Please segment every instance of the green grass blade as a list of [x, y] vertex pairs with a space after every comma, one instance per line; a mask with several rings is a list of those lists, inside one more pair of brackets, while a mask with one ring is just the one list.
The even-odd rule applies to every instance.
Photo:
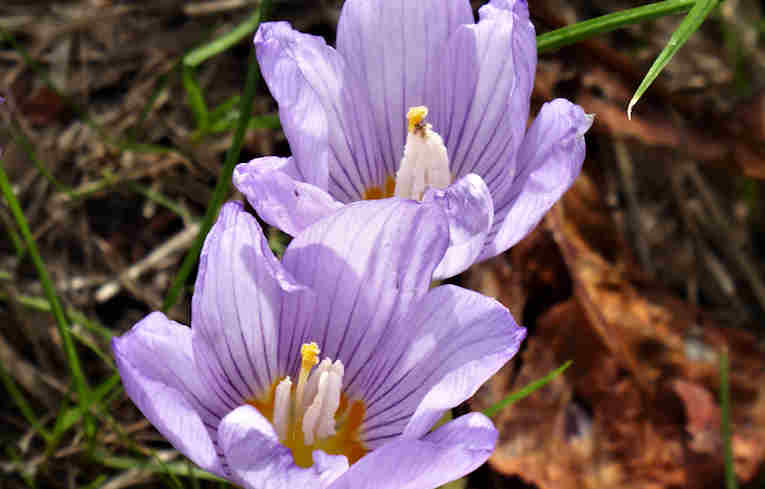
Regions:
[[58, 88], [53, 82], [46, 71], [41, 65], [41, 64], [31, 57], [27, 52], [16, 40], [12, 34], [1, 26], [0, 27], [0, 40], [1, 40], [10, 44], [12, 48], [18, 52], [25, 64], [29, 66], [57, 96], [66, 101], [71, 102]]
[[80, 421], [93, 404], [98, 406], [101, 400], [111, 393], [114, 388], [120, 386], [120, 378], [119, 373], [115, 373], [100, 385], [94, 388], [90, 393], [89, 397], [78, 405], [69, 408], [65, 408], [57, 418], [53, 433], [54, 439], [59, 439], [67, 430]]
[[[210, 112], [210, 126], [208, 133], [214, 134], [218, 133], [227, 132], [234, 129], [240, 115], [241, 95], [236, 95], [231, 97]], [[251, 118], [249, 129], [279, 129], [281, 126], [278, 114], [273, 113], [258, 116]]]
[[0, 26], [0, 41], [8, 42], [19, 54], [26, 65], [38, 75], [50, 90], [54, 92], [62, 101], [71, 110], [106, 143], [114, 146], [122, 150], [129, 150], [139, 152], [164, 153], [176, 152], [177, 150], [152, 144], [141, 144], [124, 141], [111, 137], [103, 127], [81, 106], [57, 87], [40, 63], [33, 59], [16, 40], [12, 34]]
[[132, 191], [140, 194], [173, 212], [186, 223], [192, 223], [194, 220], [188, 211], [164, 195], [136, 182], [127, 182], [127, 187]]
[[720, 363], [719, 367], [720, 383], [721, 415], [721, 436], [723, 441], [725, 477], [725, 485], [726, 489], [737, 489], [737, 482], [733, 457], [731, 439], [730, 410], [731, 406], [729, 376], [729, 361], [727, 349], [720, 354]]
[[189, 461], [191, 460], [186, 460], [188, 471], [188, 476], [191, 480], [191, 489], [201, 489], [199, 479], [194, 471], [194, 465]]
[[28, 423], [41, 435], [46, 442], [51, 440], [52, 436], [42, 425], [28, 402], [9, 373], [5, 370], [4, 366], [0, 363], [0, 379], [5, 387], [6, 391]]
[[700, 26], [706, 18], [718, 4], [720, 0], [698, 0], [678, 27], [673, 33], [665, 47], [656, 59], [637, 89], [629, 103], [627, 110], [628, 119], [631, 119], [632, 110], [635, 105], [679, 49], [680, 49], [689, 38]]
[[[157, 82], [151, 95], [145, 104], [135, 124], [128, 133], [130, 135], [131, 139], [136, 138], [151, 111], [162, 93], [167, 87], [171, 77], [170, 75], [176, 71], [174, 69], [167, 73], [161, 75]], [[175, 68], [180, 67], [180, 63], [176, 63]]]
[[222, 119], [231, 119], [234, 114], [234, 120], [238, 119], [238, 109], [241, 103], [241, 95], [236, 94], [230, 97], [216, 107], [211, 112], [211, 119], [214, 123]]
[[20, 45], [12, 34], [0, 26], [0, 39], [10, 44], [13, 49], [17, 51], [26, 65], [39, 76], [48, 88], [52, 91], [90, 127], [96, 131], [104, 140], [108, 140], [104, 130], [85, 110], [70, 97], [57, 87], [48, 74], [45, 68], [28, 54], [26, 50]]
[[195, 67], [212, 57], [228, 49], [256, 30], [260, 23], [264, 9], [263, 5], [271, 2], [263, 0], [258, 10], [247, 19], [229, 32], [214, 40], [189, 52], [183, 59], [184, 66]]
[[[74, 324], [80, 325], [107, 340], [109, 340], [115, 335], [112, 331], [95, 321], [88, 318], [82, 313], [72, 308], [68, 308], [66, 312], [68, 316]], [[50, 313], [52, 310], [48, 301], [44, 298], [29, 296], [18, 294], [7, 294], [0, 291], [0, 301], [8, 301], [12, 300], [21, 305], [28, 308]], [[111, 368], [116, 368], [111, 355], [106, 353], [95, 343], [88, 337], [77, 331], [77, 328], [72, 327], [69, 329], [73, 338], [92, 351], [103, 360], [105, 364]], [[6, 279], [5, 272], [0, 271], [0, 279]]]
[[22, 241], [9, 218], [3, 213], [0, 216], [0, 221], [1, 219], [4, 227], [5, 227], [6, 233], [14, 248], [16, 255], [17, 260], [21, 260], [24, 255], [25, 255], [26, 251], [25, 247]]
[[13, 191], [0, 157], [0, 189], [16, 222], [19, 231], [26, 245], [27, 250], [35, 267], [46, 297], [49, 303], [59, 331], [72, 377], [81, 400], [88, 397], [89, 388], [81, 367], [78, 355], [73, 342], [69, 327], [69, 322], [58, 298], [57, 294], [30, 230], [27, 220]]
[[91, 483], [84, 485], [86, 486], [81, 486], [80, 489], [96, 489], [102, 486], [104, 483], [108, 478], [105, 474], [99, 474]]
[[668, 15], [686, 12], [694, 6], [697, 0], [667, 0], [601, 16], [548, 32], [537, 37], [538, 52], [546, 52], [590, 38], [602, 33], [609, 32], [633, 24], [657, 18]]
[[197, 128], [200, 132], [205, 132], [209, 126], [210, 121], [209, 112], [203, 96], [202, 90], [195, 78], [194, 68], [185, 64], [182, 70], [182, 76], [183, 84], [189, 104], [195, 117]]
[[[189, 471], [188, 466], [184, 461], [180, 461], [160, 464], [149, 460], [130, 457], [126, 457], [112, 456], [100, 451], [97, 451], [93, 454], [96, 461], [107, 467], [125, 470], [135, 468], [146, 470], [151, 472], [172, 474], [182, 476], [189, 476]], [[192, 472], [196, 478], [205, 480], [218, 481], [224, 480], [212, 474], [193, 466]]]
[[[209, 203], [198, 234], [191, 247], [184, 259], [163, 303], [162, 309], [167, 312], [177, 301], [181, 291], [197, 260], [205, 238], [211, 228], [221, 206], [229, 191], [234, 168], [238, 161], [242, 146], [245, 133], [248, 127], [251, 116], [252, 106], [259, 77], [259, 70], [255, 55], [251, 52], [244, 94], [241, 101], [239, 120], [233, 138], [232, 145], [226, 154], [224, 165]], [[264, 0], [261, 4], [259, 9], [261, 13], [271, 2]]]
[[34, 146], [24, 132], [21, 126], [16, 121], [12, 121], [11, 126], [11, 134], [15, 142], [20, 146], [27, 156], [37, 168], [41, 175], [49, 181], [59, 192], [63, 192], [72, 197], [72, 189], [58, 180], [40, 160]]
[[519, 390], [512, 393], [506, 397], [483, 411], [486, 416], [493, 417], [502, 410], [521, 399], [526, 397], [547, 384], [566, 370], [574, 362], [570, 360], [559, 367], [542, 378], [530, 383]]
[[[114, 334], [110, 329], [94, 320], [90, 319], [81, 312], [71, 307], [66, 311], [69, 318], [76, 323], [80, 324], [90, 331], [95, 333], [107, 340], [111, 340]], [[24, 295], [20, 294], [15, 294], [11, 296], [0, 291], [0, 300], [12, 300], [26, 307], [40, 311], [51, 313], [52, 309], [49, 302], [45, 298]]]
[[84, 334], [76, 328], [72, 328], [71, 333], [75, 340], [89, 349], [99, 357], [104, 363], [112, 369], [116, 369], [116, 368], [110, 349], [108, 353], [103, 351], [90, 337]]

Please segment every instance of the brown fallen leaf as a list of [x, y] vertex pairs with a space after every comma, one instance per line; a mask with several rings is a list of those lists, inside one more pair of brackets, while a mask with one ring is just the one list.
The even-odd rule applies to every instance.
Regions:
[[[513, 273], [521, 277], [496, 278], [493, 286], [503, 301], [502, 286], [520, 282], [527, 288], [522, 309], [527, 315], [534, 303], [545, 302], [545, 283], [564, 284], [567, 279], [545, 277], [555, 266], [540, 266], [536, 251], [551, 265], [563, 259], [570, 275], [573, 295], [548, 308], [536, 319], [520, 359], [520, 367], [507, 367], [473, 399], [474, 408], [483, 408], [571, 359], [574, 365], [560, 378], [496, 416], [501, 438], [489, 464], [504, 475], [515, 475], [541, 488], [588, 488], [621, 487], [632, 488], [721, 487], [723, 472], [721, 442], [719, 437], [718, 354], [724, 347], [730, 351], [731, 369], [733, 446], [736, 473], [742, 482], [752, 478], [765, 459], [765, 372], [762, 347], [746, 332], [720, 328], [700, 310], [676, 298], [664, 288], [645, 279], [636, 268], [604, 206], [598, 202], [595, 184], [584, 175], [546, 219], [544, 228], [536, 231], [512, 251]], [[556, 259], [549, 256], [553, 242], [561, 255]], [[567, 273], [559, 268], [554, 273]]]
[[691, 438], [689, 446], [694, 452], [711, 454], [718, 453], [722, 450], [722, 443], [720, 432], [721, 413], [715, 397], [707, 389], [700, 385], [680, 379], [673, 381], [672, 386], [675, 392], [682, 400], [685, 406], [687, 422], [686, 429]]

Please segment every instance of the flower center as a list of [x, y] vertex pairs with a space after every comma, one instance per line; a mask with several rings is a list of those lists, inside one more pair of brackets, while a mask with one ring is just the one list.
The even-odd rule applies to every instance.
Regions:
[[291, 450], [296, 466], [309, 467], [313, 465], [312, 452], [317, 449], [333, 455], [344, 455], [348, 458], [349, 464], [353, 464], [367, 452], [359, 438], [360, 427], [364, 416], [364, 406], [361, 400], [351, 401], [342, 391], [344, 367], [340, 360], [331, 361], [328, 357], [319, 362], [319, 349], [316, 343], [308, 343], [301, 346], [301, 366], [296, 387], [288, 375], [275, 383], [264, 398], [249, 401], [261, 414], [271, 421], [280, 441]]
[[432, 126], [424, 121], [429, 111], [425, 106], [411, 107], [407, 113], [408, 127], [408, 132], [402, 160], [395, 178], [388, 176], [383, 187], [375, 186], [368, 188], [362, 196], [366, 200], [385, 198], [394, 196], [411, 199], [421, 200], [424, 193], [430, 187], [442, 189], [447, 187], [451, 182], [452, 178], [449, 168], [449, 161], [446, 148], [440, 135], [432, 130]]

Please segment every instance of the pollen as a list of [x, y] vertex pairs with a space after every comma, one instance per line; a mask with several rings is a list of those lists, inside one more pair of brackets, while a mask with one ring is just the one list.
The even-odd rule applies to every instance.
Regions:
[[320, 349], [316, 343], [306, 343], [301, 348], [301, 364], [297, 385], [293, 385], [291, 378], [286, 376], [277, 381], [261, 396], [248, 402], [271, 422], [281, 443], [290, 448], [296, 465], [303, 467], [313, 466], [313, 451], [319, 449], [329, 454], [346, 456], [350, 464], [354, 463], [368, 451], [360, 440], [360, 430], [365, 410], [363, 401], [350, 399], [342, 390], [344, 367], [341, 361], [325, 358], [319, 363]]
[[416, 106], [409, 109], [406, 116], [408, 121], [408, 129], [409, 133], [415, 133], [422, 130], [424, 127], [424, 121], [428, 114], [428, 108], [425, 106]]
[[307, 367], [309, 370], [315, 365], [319, 362], [319, 356], [320, 350], [318, 346], [315, 342], [313, 342], [306, 344], [301, 345], [301, 355], [302, 359], [301, 370]]

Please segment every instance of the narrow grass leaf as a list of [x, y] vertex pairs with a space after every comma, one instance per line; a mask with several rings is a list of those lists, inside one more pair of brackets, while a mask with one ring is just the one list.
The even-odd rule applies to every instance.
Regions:
[[91, 391], [88, 399], [81, 401], [79, 405], [68, 407], [64, 407], [57, 417], [53, 432], [53, 440], [57, 440], [73, 426], [79, 422], [93, 405], [98, 410], [102, 400], [108, 396], [115, 388], [120, 388], [120, 378], [119, 373], [115, 372], [112, 376]]
[[11, 33], [0, 25], [0, 40], [8, 43], [15, 50], [16, 50], [26, 65], [30, 67], [57, 96], [68, 103], [72, 102], [58, 88], [52, 81], [45, 68], [28, 54], [26, 50], [19, 44]]
[[[111, 340], [114, 334], [110, 329], [94, 320], [90, 319], [81, 312], [73, 308], [67, 308], [67, 316], [74, 322], [83, 326], [92, 332], [97, 334], [107, 340]], [[51, 312], [52, 310], [49, 303], [45, 298], [18, 294], [10, 296], [0, 291], [0, 300], [13, 300], [23, 306], [43, 312]]]
[[49, 89], [55, 93], [69, 109], [70, 109], [90, 128], [96, 133], [103, 142], [116, 147], [122, 150], [130, 150], [138, 152], [163, 153], [178, 152], [175, 148], [166, 148], [159, 145], [134, 143], [129, 141], [123, 141], [110, 136], [101, 124], [100, 124], [81, 106], [57, 87], [41, 64], [31, 57], [21, 45], [16, 40], [13, 35], [0, 25], [0, 41], [4, 41], [9, 43], [13, 49], [17, 51], [25, 64], [39, 76]]
[[[169, 310], [177, 301], [187, 279], [196, 263], [205, 238], [211, 228], [221, 206], [229, 192], [234, 168], [238, 161], [246, 131], [250, 121], [253, 102], [259, 77], [259, 71], [256, 56], [251, 52], [249, 62], [245, 88], [240, 107], [240, 115], [233, 138], [232, 145], [227, 152], [223, 168], [219, 176], [205, 215], [202, 221], [199, 233], [195, 239], [171, 285], [162, 307], [163, 311]], [[264, 1], [260, 3], [259, 12], [268, 7], [270, 1]], [[262, 17], [258, 16], [258, 21]]]
[[191, 485], [192, 489], [201, 489], [200, 486], [199, 479], [196, 474], [194, 470], [194, 465], [188, 460], [186, 460], [188, 471], [188, 476], [191, 480]]
[[1, 379], [6, 391], [25, 419], [42, 437], [46, 442], [52, 439], [52, 435], [43, 427], [30, 405], [21, 391], [16, 384], [14, 380], [1, 363], [0, 365], [0, 378]]
[[537, 37], [537, 47], [539, 52], [551, 51], [561, 47], [633, 24], [642, 22], [673, 14], [684, 13], [691, 9], [697, 0], [667, 0], [604, 15], [548, 32]]
[[104, 483], [108, 478], [105, 474], [100, 474], [90, 483], [80, 487], [80, 489], [96, 489], [102, 486]]
[[184, 65], [191, 67], [196, 67], [208, 59], [217, 55], [223, 52], [254, 32], [260, 24], [262, 14], [264, 10], [263, 5], [270, 2], [263, 0], [256, 12], [232, 30], [225, 34], [189, 52], [183, 59]]
[[83, 373], [78, 355], [70, 332], [68, 320], [38, 249], [26, 218], [16, 197], [6, 173], [0, 156], [0, 189], [16, 222], [17, 227], [25, 243], [28, 252], [36, 270], [47, 300], [50, 305], [52, 313], [56, 321], [71, 374], [81, 400], [87, 398], [89, 389], [87, 381]]
[[519, 390], [510, 394], [506, 397], [483, 411], [486, 416], [493, 417], [505, 408], [526, 397], [547, 384], [566, 370], [574, 362], [570, 360], [559, 367], [542, 378], [530, 383]]
[[186, 92], [186, 97], [194, 115], [198, 130], [203, 133], [209, 128], [209, 112], [203, 96], [202, 90], [195, 77], [194, 68], [185, 64], [182, 70], [182, 79], [184, 88]]
[[[99, 323], [86, 317], [83, 313], [72, 308], [68, 308], [66, 312], [73, 325], [79, 325], [93, 333], [97, 334], [108, 341], [114, 336], [113, 332]], [[0, 291], [0, 301], [13, 301], [25, 307], [39, 311], [50, 313], [52, 310], [49, 303], [45, 298], [16, 294], [10, 295]], [[73, 338], [88, 348], [101, 358], [109, 367], [115, 368], [114, 362], [110, 354], [105, 353], [98, 345], [85, 335], [78, 331], [76, 327], [70, 327], [69, 330]], [[0, 271], [0, 279], [6, 280], [12, 278], [9, 274], [6, 278], [5, 272]]]
[[631, 119], [632, 110], [635, 105], [676, 53], [700, 26], [706, 18], [717, 5], [720, 0], [698, 0], [683, 20], [680, 25], [673, 33], [665, 47], [656, 59], [637, 89], [629, 103], [627, 110], [628, 119]]
[[[176, 70], [171, 70], [171, 71], [160, 76], [151, 94], [143, 108], [134, 126], [130, 129], [129, 134], [131, 138], [136, 138], [147, 118], [160, 96], [167, 86], [170, 80], [170, 74]], [[176, 63], [174, 67], [179, 67], [181, 63]]]
[[8, 216], [4, 212], [0, 214], [0, 219], [2, 219], [3, 225], [5, 227], [6, 233], [12, 244], [16, 253], [16, 259], [20, 261], [26, 253], [25, 247]]
[[[211, 111], [210, 116], [210, 126], [208, 132], [212, 134], [227, 132], [234, 129], [240, 115], [241, 95], [234, 95]], [[251, 118], [248, 129], [277, 129], [281, 128], [278, 114], [265, 114]]]
[[729, 359], [727, 350], [724, 350], [720, 356], [719, 372], [720, 378], [721, 418], [721, 435], [723, 443], [723, 453], [725, 476], [725, 485], [726, 489], [737, 489], [738, 486], [736, 477], [732, 451], [730, 415], [731, 409], [729, 373]]
[[284, 252], [291, 241], [291, 237], [285, 233], [274, 227], [269, 227], [267, 234], [269, 247], [276, 256], [281, 259]]
[[[157, 473], [166, 473], [183, 476], [188, 476], [190, 471], [187, 465], [184, 461], [165, 463], [160, 464], [147, 459], [141, 459], [130, 457], [112, 456], [100, 451], [96, 451], [93, 455], [96, 460], [104, 466], [112, 468], [125, 470], [135, 468]], [[224, 480], [197, 467], [192, 467], [191, 472], [199, 479], [217, 481], [224, 481]]]
[[56, 189], [57, 191], [65, 193], [71, 198], [73, 196], [71, 188], [59, 181], [43, 163], [39, 159], [34, 146], [24, 132], [22, 128], [14, 119], [11, 123], [11, 134], [14, 140], [22, 149], [26, 153], [28, 158], [35, 166], [43, 177], [49, 181]]
[[132, 191], [142, 195], [154, 202], [166, 208], [174, 213], [186, 223], [189, 224], [195, 221], [187, 210], [176, 203], [172, 200], [161, 193], [138, 183], [132, 181], [127, 183], [127, 187]]

